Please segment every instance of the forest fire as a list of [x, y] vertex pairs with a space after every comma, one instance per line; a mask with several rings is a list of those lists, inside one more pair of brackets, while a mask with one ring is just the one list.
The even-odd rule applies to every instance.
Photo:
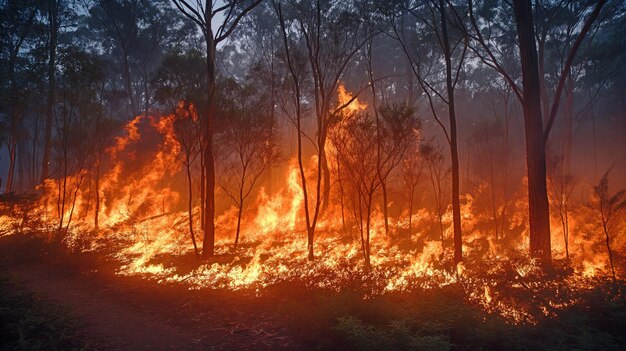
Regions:
[[[233, 250], [233, 233], [237, 220], [237, 209], [233, 206], [217, 217], [217, 255], [226, 259], [202, 264], [188, 272], [175, 265], [176, 257], [190, 257], [194, 250], [184, 208], [185, 201], [183, 168], [179, 158], [181, 150], [174, 127], [175, 119], [196, 117], [194, 107], [181, 103], [175, 114], [160, 117], [138, 116], [126, 124], [123, 131], [106, 150], [97, 176], [84, 169], [63, 179], [47, 180], [39, 190], [42, 194], [31, 209], [41, 220], [38, 227], [29, 230], [50, 233], [53, 237], [62, 231], [65, 244], [74, 250], [110, 252], [111, 258], [120, 263], [118, 274], [143, 276], [161, 283], [183, 284], [191, 289], [209, 288], [242, 289], [262, 293], [262, 289], [286, 281], [299, 281], [311, 287], [335, 290], [361, 287], [365, 297], [397, 291], [436, 288], [456, 284], [464, 285], [470, 299], [492, 312], [499, 313], [515, 322], [532, 321], [532, 314], [522, 305], [511, 305], [498, 289], [523, 288], [523, 284], [533, 284], [533, 277], [541, 276], [539, 266], [531, 261], [510, 262], [507, 256], [527, 249], [525, 230], [511, 236], [505, 231], [501, 240], [479, 230], [481, 220], [470, 195], [466, 195], [463, 208], [467, 262], [452, 270], [449, 248], [441, 245], [450, 245], [449, 237], [442, 242], [419, 230], [431, 225], [434, 215], [425, 207], [412, 214], [414, 232], [399, 234], [408, 230], [407, 212], [403, 212], [398, 218], [390, 218], [395, 234], [385, 234], [383, 213], [379, 207], [373, 211], [371, 221], [371, 267], [366, 267], [354, 233], [346, 232], [342, 224], [342, 210], [337, 202], [328, 207], [318, 225], [319, 235], [316, 245], [319, 258], [313, 262], [306, 262], [306, 239], [302, 217], [303, 201], [296, 160], [289, 161], [281, 190], [270, 195], [261, 187], [242, 221], [240, 246]], [[571, 236], [569, 253], [574, 274], [560, 283], [568, 283], [570, 289], [583, 289], [607, 274], [608, 260], [600, 239], [584, 235], [585, 231], [595, 231], [593, 209], [581, 207], [569, 215], [572, 232], [582, 234]], [[337, 104], [346, 104], [353, 115], [368, 108], [340, 86]], [[2, 224], [5, 233], [11, 233], [19, 218], [3, 215]], [[546, 313], [575, 302], [566, 298], [550, 302]], [[565, 246], [556, 233], [554, 257], [565, 257]], [[612, 243], [616, 252], [623, 252], [626, 243], [621, 237]], [[498, 281], [506, 274], [517, 275], [512, 281]], [[517, 216], [523, 216], [524, 203], [520, 200]], [[442, 219], [447, 227], [452, 220], [447, 212]], [[194, 223], [195, 233], [202, 233], [199, 220]], [[197, 204], [192, 211], [199, 218], [200, 209]]]
[[[0, 220], [0, 292], [19, 294], [18, 286], [34, 294], [30, 300], [0, 299], [0, 319], [10, 321], [15, 341], [6, 349], [34, 346], [21, 324], [29, 310], [12, 311], [4, 305], [30, 306], [32, 301], [78, 301], [67, 310], [86, 311], [87, 325], [114, 328], [106, 333], [87, 329], [86, 334], [104, 340], [115, 334], [122, 341], [97, 344], [95, 349], [260, 349], [438, 350], [463, 349], [612, 349], [626, 341], [622, 331], [626, 267], [626, 189], [626, 165], [623, 39], [625, 4], [619, 1], [574, 2], [404, 1], [195, 1], [184, 0], [48, 2], [10, 1], [0, 6]], [[149, 325], [148, 313], [159, 314], [147, 335], [128, 336], [128, 324]], [[46, 335], [48, 349], [81, 348]], [[554, 328], [546, 343], [537, 340]]]

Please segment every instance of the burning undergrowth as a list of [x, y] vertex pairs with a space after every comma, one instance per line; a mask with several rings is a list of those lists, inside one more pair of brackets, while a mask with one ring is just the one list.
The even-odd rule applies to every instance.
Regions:
[[[260, 186], [254, 203], [243, 215], [240, 244], [234, 249], [232, 244], [237, 217], [236, 208], [226, 209], [216, 220], [216, 256], [203, 263], [195, 257], [189, 229], [184, 177], [180, 160], [181, 145], [175, 135], [175, 114], [159, 118], [137, 117], [126, 125], [123, 133], [93, 163], [98, 167], [86, 167], [87, 160], [74, 160], [72, 175], [47, 180], [41, 187], [37, 198], [5, 201], [0, 216], [0, 229], [3, 234], [36, 232], [63, 242], [70, 250], [100, 252], [119, 263], [118, 275], [137, 275], [166, 284], [181, 284], [191, 289], [203, 288], [245, 290], [259, 295], [273, 286], [295, 284], [332, 291], [353, 290], [365, 299], [381, 295], [450, 287], [462, 288], [468, 302], [514, 322], [533, 322], [540, 316], [551, 316], [561, 309], [576, 304], [581, 293], [607, 283], [607, 260], [592, 209], [587, 206], [578, 206], [571, 213], [572, 238], [569, 245], [570, 261], [564, 260], [562, 239], [555, 226], [555, 262], [552, 272], [548, 273], [520, 252], [526, 252], [525, 203], [521, 199], [511, 204], [512, 215], [507, 229], [497, 239], [486, 228], [487, 217], [476, 209], [473, 197], [466, 195], [463, 205], [466, 261], [455, 268], [453, 264], [451, 233], [446, 230], [440, 241], [435, 216], [426, 207], [412, 212], [409, 224], [406, 211], [391, 221], [395, 230], [385, 235], [383, 214], [379, 207], [373, 211], [371, 227], [371, 265], [365, 266], [356, 228], [345, 226], [339, 206], [330, 204], [322, 215], [315, 244], [316, 260], [307, 261], [307, 243], [302, 214], [303, 201], [298, 172], [294, 161], [286, 170], [284, 188], [270, 195]], [[621, 270], [626, 244], [623, 237], [615, 237], [613, 242], [619, 277], [623, 274]], [[192, 201], [192, 213], [197, 219], [202, 214], [197, 201]], [[443, 226], [449, 227], [452, 220], [447, 210], [442, 219]], [[193, 223], [194, 232], [202, 234], [200, 219]]]

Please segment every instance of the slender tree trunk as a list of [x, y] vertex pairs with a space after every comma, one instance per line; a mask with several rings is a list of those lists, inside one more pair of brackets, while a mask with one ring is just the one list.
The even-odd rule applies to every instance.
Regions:
[[199, 154], [200, 158], [200, 198], [201, 220], [201, 227], [204, 231], [205, 225], [205, 215], [206, 205], [205, 201], [206, 185], [205, 187], [206, 179], [205, 167], [204, 154], [204, 138], [201, 136], [199, 136], [200, 140], [202, 146]]
[[414, 107], [415, 103], [414, 80], [414, 74], [411, 67], [411, 63], [409, 59], [407, 58], [405, 63], [406, 69], [405, 67], [405, 72], [407, 79], [408, 92], [407, 99], [407, 106], [412, 107], [410, 108]]
[[413, 184], [413, 180], [411, 180], [412, 182], [410, 186], [409, 205], [409, 218], [408, 229], [408, 233], [409, 237], [411, 235], [412, 227], [412, 216], [414, 200], [415, 185]]
[[190, 170], [191, 166], [190, 161], [188, 156], [187, 158], [186, 171], [187, 175], [188, 185], [188, 212], [189, 226], [190, 234], [194, 248], [195, 256], [200, 257], [195, 237], [193, 226], [193, 191], [191, 171]]
[[[566, 255], [566, 260], [569, 261], [570, 259], [569, 255], [568, 242], [568, 225], [566, 217], [567, 217], [567, 208], [563, 207], [560, 214], [560, 218], [562, 223], [563, 235], [565, 247]], [[561, 205], [564, 206], [566, 205]]]
[[77, 197], [77, 194], [80, 189], [81, 184], [84, 177], [84, 173], [82, 171], [82, 165], [78, 172], [79, 176], [76, 186], [74, 189], [72, 200], [72, 203], [68, 217], [68, 219], [65, 230], [64, 229], [65, 236], [67, 236], [73, 216], [74, 211]]
[[564, 153], [564, 169], [563, 171], [565, 175], [571, 174], [572, 145], [573, 141], [573, 103], [574, 85], [573, 81], [571, 77], [571, 69], [568, 75], [568, 82], [566, 86], [566, 99], [564, 107], [565, 126], [564, 127], [564, 143], [563, 147]]
[[[315, 220], [311, 220], [309, 209], [308, 193], [303, 162], [302, 147], [302, 136], [301, 111], [301, 101], [300, 82], [297, 74], [296, 74], [289, 47], [288, 38], [283, 15], [279, 3], [276, 9], [279, 20], [289, 71], [294, 84], [294, 91], [295, 109], [297, 141], [297, 157], [303, 195], [303, 200], [307, 233], [307, 244], [308, 258], [311, 262], [314, 259], [313, 244]], [[316, 201], [319, 205], [320, 164], [321, 160], [318, 157], [318, 168], [317, 197]], [[320, 122], [318, 117], [318, 133], [322, 133]], [[316, 204], [316, 215], [318, 206]], [[321, 151], [318, 156], [322, 154]]]
[[12, 126], [11, 131], [10, 141], [8, 145], [9, 155], [9, 167], [7, 176], [7, 180], [5, 189], [5, 193], [11, 193], [13, 190], [13, 182], [15, 170], [16, 158], [16, 152], [17, 146], [15, 132], [15, 128], [16, 127]]
[[530, 252], [533, 257], [538, 258], [546, 265], [551, 265], [551, 253], [549, 207], [547, 194], [546, 175], [546, 162], [540, 94], [540, 88], [537, 53], [535, 43], [531, 0], [514, 0], [514, 9], [518, 35], [523, 81], [523, 105], [525, 128], [527, 173], [528, 179], [529, 218], [530, 236]]
[[589, 102], [591, 103], [590, 108], [592, 127], [592, 146], [593, 150], [594, 168], [594, 177], [595, 179], [597, 177], [598, 169], [597, 144], [596, 131], [595, 116], [593, 103]]
[[338, 182], [340, 193], [340, 202], [341, 210], [342, 224], [343, 232], [346, 233], [346, 228], [344, 204], [344, 193], [343, 184], [341, 176], [341, 168], [340, 163], [342, 162], [337, 162], [337, 174]]
[[324, 186], [323, 189], [323, 200], [322, 205], [321, 212], [324, 213], [328, 207], [330, 198], [331, 185], [330, 176], [330, 171], [328, 165], [328, 161], [325, 153], [321, 154], [322, 160], [321, 167], [322, 165], [323, 181]]
[[372, 61], [371, 57], [372, 53], [372, 45], [371, 41], [368, 48], [368, 67], [369, 84], [372, 94], [372, 107], [375, 119], [376, 129], [377, 153], [377, 176], [381, 185], [381, 188], [383, 196], [383, 201], [382, 205], [384, 217], [385, 233], [387, 236], [389, 233], [388, 208], [388, 204], [386, 182], [383, 172], [381, 162], [381, 147], [382, 139], [380, 129], [380, 118], [378, 110], [377, 98], [377, 94], [374, 77], [372, 66]]
[[363, 253], [364, 261], [368, 260], [367, 259], [367, 253], [365, 243], [364, 229], [363, 216], [363, 208], [361, 194], [357, 194], [358, 200], [358, 214], [356, 209], [355, 208], [355, 213], [359, 215], [358, 216], [358, 217], [355, 216], [358, 222], [360, 236], [361, 242], [361, 248]]
[[129, 64], [126, 43], [122, 43], [123, 62], [124, 76], [125, 86], [128, 96], [131, 107], [132, 116], [136, 116], [138, 113], [137, 105], [135, 99], [132, 87], [132, 77], [130, 71], [130, 66]]
[[234, 248], [236, 249], [238, 244], [240, 233], [241, 222], [243, 207], [243, 199], [241, 199], [241, 203], [238, 209], [237, 225], [236, 230], [236, 236], [234, 244]]
[[603, 228], [605, 235], [605, 241], [607, 249], [612, 275], [613, 280], [616, 281], [616, 275], [613, 262], [612, 251], [610, 245], [610, 239], [608, 229], [606, 223], [606, 222], [603, 217]]
[[243, 189], [244, 187], [246, 175], [246, 166], [244, 166], [241, 178], [240, 186], [239, 191], [238, 215], [237, 220], [236, 235], [234, 244], [234, 248], [236, 249], [238, 244], [240, 233], [241, 221], [244, 203]]
[[52, 123], [54, 114], [56, 79], [56, 59], [57, 37], [59, 25], [58, 22], [58, 4], [57, 0], [48, 0], [48, 22], [49, 38], [48, 53], [49, 55], [47, 71], [48, 79], [48, 92], [46, 108], [46, 116], [44, 136], [44, 149], [41, 170], [41, 183], [48, 177], [49, 169], [49, 160], [51, 148]]
[[32, 151], [31, 158], [29, 166], [30, 170], [29, 181], [29, 185], [30, 189], [34, 189], [38, 181], [37, 177], [38, 161], [38, 152], [39, 126], [40, 116], [38, 113], [34, 129], [34, 133], [32, 141]]
[[490, 186], [491, 200], [492, 214], [494, 223], [495, 237], [496, 240], [499, 240], [499, 223], [497, 207], [496, 191], [495, 176], [495, 167], [493, 157], [493, 152], [489, 140], [486, 141], [489, 143], [489, 166]]
[[23, 140], [17, 144], [17, 174], [18, 174], [17, 181], [17, 186], [16, 188], [18, 192], [23, 192], [25, 188], [24, 186], [24, 182], [26, 178], [24, 163], [27, 158], [27, 153], [25, 145], [27, 141]]
[[447, 25], [445, 4], [444, 0], [440, 0], [439, 3], [441, 14], [442, 39], [444, 48], [444, 54], [446, 66], [446, 82], [448, 101], [448, 107], [450, 127], [450, 144], [452, 164], [452, 201], [453, 217], [454, 239], [454, 263], [457, 264], [462, 261], [462, 234], [460, 204], [460, 194], [459, 163], [457, 139], [457, 131], [455, 107], [455, 102], [451, 60], [451, 52], [447, 30]]
[[[204, 155], [206, 184], [205, 201], [205, 221], [202, 257], [205, 259], [214, 255], [215, 239], [215, 225], [214, 221], [215, 215], [215, 162], [213, 152], [213, 127], [216, 108], [215, 103], [215, 79], [216, 75], [215, 68], [215, 45], [212, 31], [209, 25], [205, 34], [207, 49], [207, 75], [208, 103], [207, 116], [204, 134]], [[211, 7], [207, 5], [207, 11], [211, 11]], [[210, 19], [210, 16], [205, 17]]]
[[371, 261], [370, 240], [370, 236], [371, 216], [371, 212], [372, 194], [369, 194], [368, 205], [367, 203], [366, 214], [366, 252], [365, 267], [368, 271], [371, 267]]
[[389, 226], [388, 205], [388, 200], [386, 182], [384, 179], [381, 179], [381, 189], [383, 197], [383, 210], [385, 229], [385, 234], [389, 236]]
[[100, 167], [101, 155], [99, 155], [98, 158], [96, 166], [95, 175], [95, 202], [94, 225], [97, 230], [99, 226], [99, 220], [100, 200], [100, 188], [99, 190], [100, 184], [99, 180], [100, 174]]

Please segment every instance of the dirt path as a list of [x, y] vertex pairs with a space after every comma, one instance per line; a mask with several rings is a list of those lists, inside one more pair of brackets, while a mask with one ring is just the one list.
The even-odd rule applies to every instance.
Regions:
[[68, 312], [83, 328], [82, 332], [97, 349], [110, 350], [259, 350], [300, 349], [289, 336], [285, 328], [281, 327], [281, 319], [265, 302], [238, 296], [226, 296], [218, 292], [190, 292], [180, 288], [159, 286], [155, 283], [135, 278], [124, 278], [112, 276], [88, 268], [82, 269], [73, 265], [60, 265], [53, 260], [44, 258], [16, 259], [16, 255], [9, 254], [4, 242], [0, 242], [1, 268], [17, 286], [34, 293], [43, 301], [59, 305]]

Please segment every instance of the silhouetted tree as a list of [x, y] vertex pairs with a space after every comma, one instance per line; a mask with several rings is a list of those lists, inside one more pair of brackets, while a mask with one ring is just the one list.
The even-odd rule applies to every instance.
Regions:
[[274, 144], [273, 135], [274, 123], [269, 106], [270, 97], [268, 92], [257, 90], [253, 83], [241, 86], [234, 83], [229, 85], [228, 92], [229, 101], [225, 102], [223, 97], [221, 104], [224, 117], [223, 131], [216, 137], [219, 142], [217, 162], [218, 178], [221, 187], [229, 198], [234, 202], [238, 209], [237, 222], [234, 244], [235, 250], [239, 242], [242, 216], [244, 209], [244, 202], [249, 196], [263, 173], [273, 162]]
[[613, 281], [617, 280], [611, 247], [611, 236], [616, 226], [622, 218], [621, 215], [626, 207], [626, 189], [621, 190], [610, 196], [609, 189], [608, 178], [610, 170], [608, 170], [594, 187], [595, 201], [597, 209], [599, 213], [603, 231], [605, 235], [605, 240]]
[[[232, 0], [226, 1], [221, 5], [208, 0], [204, 2], [199, 1], [193, 2], [185, 0], [173, 0], [176, 7], [190, 20], [197, 24], [203, 35], [206, 43], [207, 97], [207, 110], [204, 124], [203, 143], [202, 147], [205, 177], [205, 188], [204, 211], [205, 215], [204, 224], [204, 235], [202, 255], [205, 259], [214, 255], [215, 237], [215, 165], [213, 141], [214, 125], [216, 111], [216, 70], [215, 63], [217, 46], [231, 35], [241, 20], [263, 0], [246, 1], [242, 0]], [[214, 34], [213, 24], [217, 25], [217, 30]]]

